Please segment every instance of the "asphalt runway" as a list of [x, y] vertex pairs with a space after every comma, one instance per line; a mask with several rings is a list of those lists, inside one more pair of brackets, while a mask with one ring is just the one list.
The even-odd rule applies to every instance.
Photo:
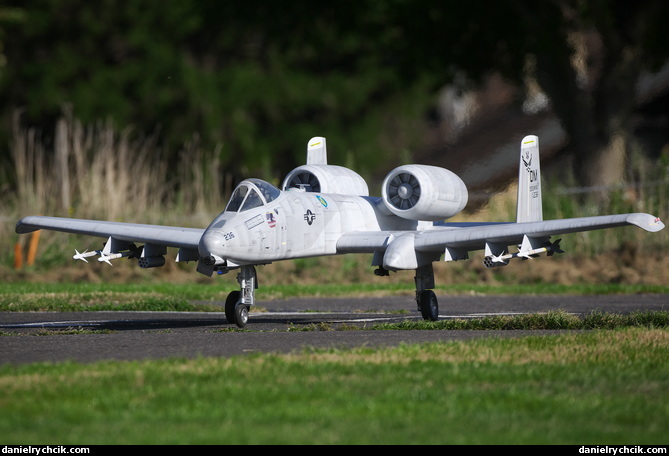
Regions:
[[[0, 320], [0, 364], [73, 361], [86, 363], [107, 360], [134, 360], [168, 358], [225, 357], [261, 352], [289, 353], [311, 347], [317, 348], [376, 347], [412, 343], [459, 340], [483, 337], [516, 337], [551, 334], [558, 331], [420, 331], [318, 330], [369, 326], [381, 322], [395, 322], [407, 319], [421, 319], [411, 296], [376, 298], [350, 298], [296, 299], [256, 303], [264, 312], [252, 312], [245, 331], [225, 331], [237, 327], [228, 323], [223, 312], [1, 312]], [[635, 311], [669, 310], [669, 295], [606, 295], [599, 296], [439, 296], [440, 318], [478, 318], [489, 315], [534, 313], [561, 309], [581, 316], [596, 311], [624, 314]], [[85, 334], [57, 333], [69, 329], [93, 329], [101, 332]], [[407, 315], [395, 311], [411, 310]]]

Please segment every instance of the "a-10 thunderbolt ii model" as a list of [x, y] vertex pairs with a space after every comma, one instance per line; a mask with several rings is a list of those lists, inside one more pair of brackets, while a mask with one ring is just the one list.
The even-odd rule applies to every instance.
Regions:
[[242, 327], [247, 324], [249, 307], [254, 304], [254, 293], [257, 286], [255, 266], [282, 260], [350, 253], [370, 253], [376, 275], [388, 275], [389, 271], [415, 270], [416, 302], [424, 320], [438, 319], [438, 304], [434, 291], [433, 261], [467, 260], [469, 251], [484, 250], [486, 267], [505, 266], [514, 258], [529, 258], [561, 252], [558, 241], [549, 240], [555, 235], [630, 225], [655, 233], [665, 227], [658, 217], [642, 213], [611, 215], [543, 221], [538, 137], [528, 136], [521, 141], [516, 222], [452, 223], [445, 221], [463, 210], [468, 200], [468, 192], [462, 180], [449, 170], [433, 166], [411, 164], [398, 167], [387, 175], [382, 185], [382, 197], [372, 197], [363, 178], [352, 170], [327, 163], [326, 140], [321, 137], [312, 138], [307, 145], [307, 164], [296, 168], [287, 175], [280, 189], [260, 179], [244, 179], [235, 189], [225, 210], [205, 229], [35, 216], [24, 217], [16, 225], [17, 234], [43, 229], [101, 237], [107, 240], [101, 251], [75, 252], [74, 260], [98, 256], [98, 260], [108, 262], [121, 257], [136, 258], [141, 268], [164, 266], [167, 247], [179, 248], [175, 261], [197, 261], [197, 272], [210, 276], [236, 270], [240, 290], [231, 292], [226, 300], [225, 311], [228, 321]]

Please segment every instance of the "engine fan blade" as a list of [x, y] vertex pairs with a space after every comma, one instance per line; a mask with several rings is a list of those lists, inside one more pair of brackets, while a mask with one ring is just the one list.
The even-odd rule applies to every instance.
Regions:
[[320, 183], [315, 175], [308, 173], [299, 173], [292, 178], [290, 182], [289, 187], [303, 188], [308, 192], [320, 192]]
[[419, 200], [421, 192], [418, 180], [412, 175], [408, 173], [400, 173], [392, 178], [388, 185], [388, 197], [391, 204], [395, 207], [401, 210], [406, 210], [415, 206]]

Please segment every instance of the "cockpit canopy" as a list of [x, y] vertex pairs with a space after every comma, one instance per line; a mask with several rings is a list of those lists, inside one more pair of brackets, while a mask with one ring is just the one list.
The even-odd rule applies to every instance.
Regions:
[[235, 190], [224, 212], [243, 212], [258, 207], [262, 206], [276, 199], [281, 193], [279, 189], [272, 185], [262, 180], [253, 178], [244, 180], [240, 183]]

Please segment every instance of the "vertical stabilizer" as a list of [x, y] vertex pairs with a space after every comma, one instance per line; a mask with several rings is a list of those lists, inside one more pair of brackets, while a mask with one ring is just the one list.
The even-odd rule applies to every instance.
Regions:
[[530, 135], [522, 139], [521, 146], [518, 187], [517, 210], [517, 223], [539, 221], [543, 220], [540, 167], [539, 150], [539, 145], [538, 136]]
[[307, 164], [320, 164], [327, 165], [327, 160], [326, 139], [323, 137], [314, 137], [308, 142], [307, 153]]

